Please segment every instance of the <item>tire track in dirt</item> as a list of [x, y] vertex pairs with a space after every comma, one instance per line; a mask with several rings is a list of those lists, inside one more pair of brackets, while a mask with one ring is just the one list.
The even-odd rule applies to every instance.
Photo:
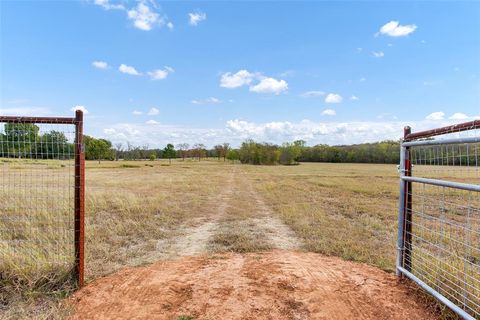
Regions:
[[[302, 247], [302, 242], [297, 238], [292, 230], [281, 221], [254, 188], [252, 181], [245, 172], [235, 165], [229, 168], [229, 172], [220, 194], [211, 196], [206, 207], [211, 208], [210, 212], [206, 212], [200, 217], [191, 222], [192, 226], [183, 226], [179, 228], [176, 235], [170, 238], [158, 241], [155, 254], [161, 259], [170, 259], [185, 256], [191, 256], [227, 250], [256, 251], [255, 244], [249, 246], [248, 242], [267, 243], [258, 246], [261, 251], [265, 248], [297, 250]], [[237, 236], [237, 232], [243, 232], [247, 237], [238, 241], [245, 242], [245, 250], [242, 243], [236, 243], [232, 249], [215, 243], [214, 236], [222, 233], [227, 236], [226, 242], [236, 241], [230, 238]]]
[[252, 180], [244, 173], [242, 173], [242, 178], [246, 180], [246, 184], [248, 188], [247, 192], [255, 205], [256, 213], [252, 221], [258, 229], [262, 230], [267, 240], [273, 249], [297, 250], [302, 248], [303, 243], [287, 225], [282, 222], [278, 216], [274, 212], [270, 206], [266, 204], [262, 197], [254, 188]]
[[234, 191], [234, 180], [235, 170], [231, 170], [228, 175], [221, 193], [214, 195], [209, 198], [207, 208], [216, 208], [214, 212], [205, 212], [204, 216], [198, 218], [193, 221], [193, 227], [184, 226], [180, 227], [177, 235], [171, 238], [158, 241], [156, 251], [160, 253], [161, 258], [168, 259], [185, 256], [199, 255], [208, 252], [208, 246], [210, 239], [219, 226], [219, 221], [225, 214], [229, 205], [229, 201]]

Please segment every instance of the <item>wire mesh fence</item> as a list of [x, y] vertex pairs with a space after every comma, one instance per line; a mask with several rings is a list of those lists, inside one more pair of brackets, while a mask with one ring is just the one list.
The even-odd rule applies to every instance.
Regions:
[[35, 282], [39, 279], [48, 279], [53, 282], [68, 278], [79, 281], [80, 262], [79, 249], [79, 217], [77, 213], [82, 195], [79, 194], [80, 168], [79, 155], [81, 139], [78, 139], [81, 124], [81, 113], [75, 118], [24, 118], [0, 117], [0, 279], [15, 279]]
[[399, 258], [396, 269], [421, 285], [464, 318], [471, 319], [480, 318], [480, 122], [473, 126], [469, 130], [423, 138], [419, 133], [416, 139], [410, 139], [402, 144], [402, 170], [399, 230]]

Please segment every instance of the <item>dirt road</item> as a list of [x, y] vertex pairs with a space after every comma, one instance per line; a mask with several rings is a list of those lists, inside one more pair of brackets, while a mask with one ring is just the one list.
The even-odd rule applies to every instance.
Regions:
[[148, 266], [126, 269], [110, 276], [96, 280], [75, 294], [72, 298], [76, 311], [72, 319], [403, 319], [435, 319], [409, 293], [406, 287], [398, 282], [393, 275], [370, 266], [314, 253], [302, 252], [302, 243], [288, 227], [278, 217], [255, 190], [248, 176], [235, 167], [229, 174], [223, 191], [210, 199], [208, 209], [202, 217], [179, 229], [176, 236], [170, 239], [159, 241], [155, 255], [160, 261]]

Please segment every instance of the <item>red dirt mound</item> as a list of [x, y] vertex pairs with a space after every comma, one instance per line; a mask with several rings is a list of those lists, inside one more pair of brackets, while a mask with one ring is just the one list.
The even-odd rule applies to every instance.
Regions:
[[335, 257], [327, 257], [319, 254], [284, 251], [274, 251], [263, 253], [237, 254], [217, 254], [209, 256], [184, 258], [179, 260], [159, 262], [149, 266], [128, 269], [93, 282], [75, 294], [72, 299], [76, 311], [72, 319], [183, 319], [224, 319], [435, 319], [412, 296], [404, 285], [398, 282], [393, 275], [367, 265], [344, 261]]

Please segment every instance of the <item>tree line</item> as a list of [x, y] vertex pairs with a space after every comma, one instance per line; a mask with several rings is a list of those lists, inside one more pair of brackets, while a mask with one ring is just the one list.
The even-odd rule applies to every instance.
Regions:
[[[331, 146], [323, 144], [312, 146], [307, 146], [305, 141], [299, 140], [282, 144], [260, 143], [253, 140], [247, 140], [238, 148], [232, 148], [229, 143], [218, 144], [212, 148], [208, 148], [203, 144], [199, 143], [191, 145], [184, 143], [176, 145], [168, 144], [163, 148], [149, 148], [148, 145], [136, 146], [130, 143], [124, 145], [120, 143], [113, 145], [109, 140], [96, 138], [85, 135], [84, 141], [87, 160], [129, 160], [182, 159], [191, 159], [199, 161], [203, 159], [216, 157], [220, 160], [238, 160], [242, 163], [260, 165], [271, 165], [278, 164], [291, 165], [300, 162], [397, 163], [399, 163], [399, 141], [386, 141], [351, 145]], [[39, 127], [33, 124], [4, 124], [4, 133], [0, 133], [0, 157], [32, 158], [41, 159], [63, 159], [74, 158], [74, 148], [73, 141], [69, 141], [63, 132], [53, 131], [40, 134]]]
[[[74, 141], [69, 140], [64, 132], [54, 130], [40, 133], [40, 127], [34, 124], [14, 123], [6, 123], [4, 127], [3, 133], [0, 133], [0, 157], [9, 158], [48, 159], [58, 159], [62, 160], [73, 159], [75, 150]], [[84, 141], [87, 160], [115, 160], [115, 152], [110, 141], [103, 139], [97, 139], [84, 134]]]

